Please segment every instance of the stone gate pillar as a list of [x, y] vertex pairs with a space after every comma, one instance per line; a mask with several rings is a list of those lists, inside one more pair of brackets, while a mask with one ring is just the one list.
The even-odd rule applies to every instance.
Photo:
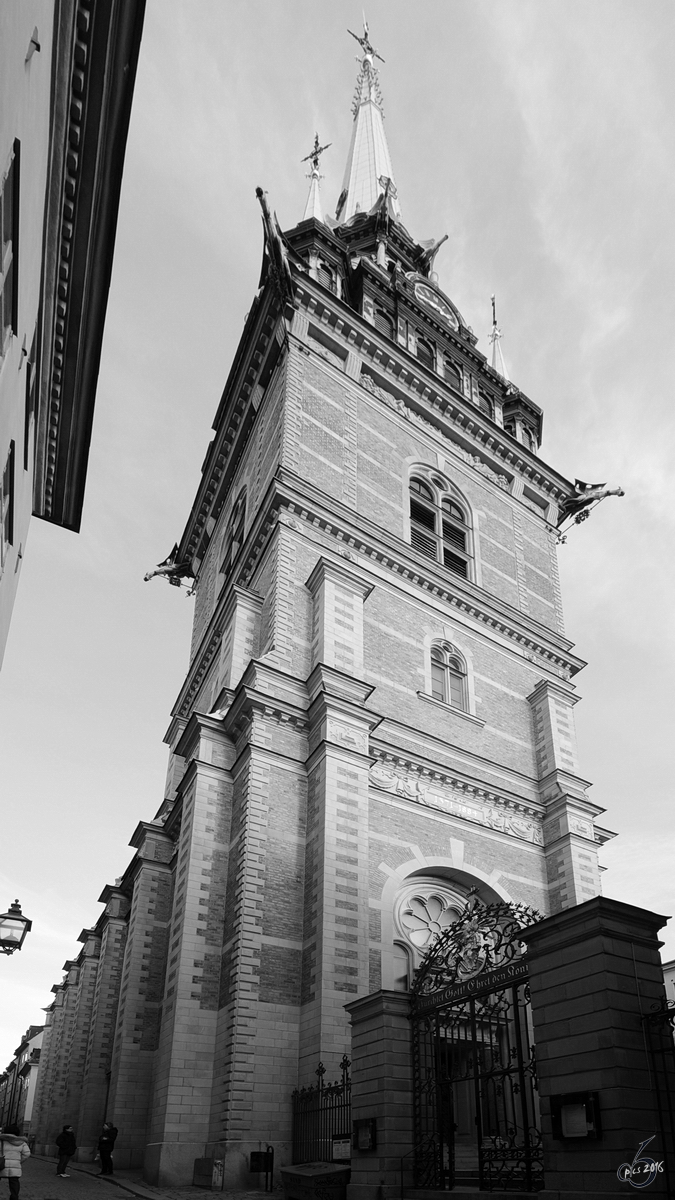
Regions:
[[[619, 1183], [617, 1170], [623, 1162], [631, 1163], [642, 1141], [656, 1134], [645, 1153], [657, 1160], [665, 1160], [668, 1149], [660, 1133], [654, 1074], [648, 1055], [642, 1016], [665, 996], [657, 933], [669, 918], [611, 899], [597, 897], [524, 929], [521, 936], [528, 946], [529, 972], [541, 1109], [546, 1190], [540, 1195], [572, 1200], [586, 1196], [623, 1196], [634, 1191], [629, 1182]], [[599, 1137], [584, 1136], [577, 1126], [584, 1114], [577, 1100], [585, 1093], [597, 1093]], [[659, 1174], [647, 1188], [649, 1197], [668, 1194], [665, 1174]], [[562, 1137], [561, 1101], [554, 1098], [567, 1097], [567, 1135]]]
[[413, 1123], [412, 1058], [411, 1043], [410, 998], [407, 992], [381, 990], [345, 1005], [351, 1021], [352, 1122], [375, 1120], [375, 1148], [360, 1150], [356, 1144], [352, 1149], [351, 1180], [347, 1190], [347, 1200], [387, 1200], [401, 1195], [400, 1172], [402, 1158], [412, 1150]]

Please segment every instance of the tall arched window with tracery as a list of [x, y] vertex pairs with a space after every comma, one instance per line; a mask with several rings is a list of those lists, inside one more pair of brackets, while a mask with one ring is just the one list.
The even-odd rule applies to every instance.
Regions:
[[463, 658], [453, 645], [446, 642], [437, 642], [432, 644], [430, 653], [431, 661], [431, 694], [433, 698], [464, 712], [468, 711], [467, 671]]
[[468, 510], [453, 495], [445, 493], [422, 478], [413, 476], [410, 481], [410, 534], [412, 546], [427, 557], [440, 562], [450, 570], [465, 578], [472, 578], [472, 543], [471, 528]]

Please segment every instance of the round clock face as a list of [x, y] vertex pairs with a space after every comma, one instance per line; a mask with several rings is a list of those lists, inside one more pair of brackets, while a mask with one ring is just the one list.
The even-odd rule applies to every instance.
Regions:
[[448, 303], [435, 291], [430, 287], [420, 282], [416, 282], [414, 290], [417, 298], [423, 303], [431, 308], [455, 329], [459, 330], [459, 322], [454, 312]]

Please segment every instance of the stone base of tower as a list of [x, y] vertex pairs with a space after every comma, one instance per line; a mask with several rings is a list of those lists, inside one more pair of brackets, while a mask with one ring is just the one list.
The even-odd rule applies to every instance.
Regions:
[[[264, 1175], [250, 1174], [250, 1153], [265, 1150], [267, 1143], [258, 1139], [231, 1139], [226, 1141], [214, 1143], [166, 1142], [150, 1144], [146, 1147], [143, 1165], [143, 1173], [145, 1181], [156, 1186], [169, 1187], [190, 1186], [193, 1182], [195, 1159], [206, 1158], [223, 1161], [224, 1169], [223, 1190], [253, 1190], [264, 1185]], [[273, 1143], [275, 1174], [281, 1166], [290, 1164], [292, 1157], [292, 1146], [290, 1142], [277, 1141]]]

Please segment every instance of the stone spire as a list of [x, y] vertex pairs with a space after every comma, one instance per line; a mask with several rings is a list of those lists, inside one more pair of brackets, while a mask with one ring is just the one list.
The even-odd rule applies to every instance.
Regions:
[[314, 146], [312, 152], [300, 161], [311, 163], [311, 173], [307, 176], [310, 180], [310, 188], [302, 220], [313, 218], [320, 221], [325, 220], [321, 210], [320, 187], [320, 181], [323, 177], [319, 172], [320, 155], [331, 145], [330, 143], [320, 147], [318, 133], [316, 133]]
[[384, 61], [370, 43], [368, 26], [364, 19], [364, 33], [361, 38], [349, 31], [361, 47], [362, 54], [357, 60], [360, 64], [353, 104], [354, 123], [342, 190], [336, 210], [336, 221], [342, 225], [358, 212], [369, 212], [384, 192], [386, 196], [389, 217], [400, 221], [401, 216], [386, 137], [378, 70], [374, 60]]
[[497, 325], [495, 295], [491, 296], [493, 320], [492, 330], [489, 336], [489, 340], [492, 346], [491, 363], [491, 367], [500, 374], [505, 381], [509, 382], [509, 376], [506, 367], [500, 343], [502, 335], [501, 331]]

